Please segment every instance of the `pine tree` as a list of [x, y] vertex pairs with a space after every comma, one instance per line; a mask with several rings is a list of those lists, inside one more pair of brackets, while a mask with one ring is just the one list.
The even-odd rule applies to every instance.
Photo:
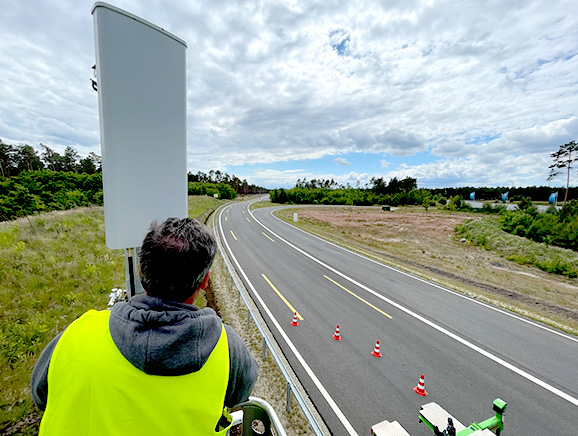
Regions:
[[567, 184], [564, 202], [566, 205], [568, 194], [571, 168], [573, 163], [578, 160], [578, 144], [575, 140], [560, 146], [559, 150], [551, 154], [551, 157], [555, 160], [553, 164], [549, 166], [550, 174], [547, 180], [549, 181], [561, 174], [566, 168], [567, 172]]

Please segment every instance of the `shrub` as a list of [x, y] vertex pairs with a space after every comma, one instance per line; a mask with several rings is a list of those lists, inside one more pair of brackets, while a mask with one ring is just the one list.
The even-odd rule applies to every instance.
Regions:
[[74, 207], [103, 204], [102, 187], [102, 178], [100, 172], [93, 175], [43, 170], [41, 171], [25, 171], [16, 176], [0, 180], [0, 220], [4, 221], [45, 211], [69, 209]]
[[[486, 249], [495, 251], [512, 261], [522, 264], [531, 265], [550, 273], [564, 275], [575, 279], [578, 275], [578, 254], [570, 250], [532, 241], [528, 239], [510, 234], [501, 229], [500, 219], [495, 217], [489, 217], [484, 219], [465, 223], [456, 227], [457, 234]], [[520, 215], [524, 212], [515, 211]], [[541, 218], [546, 215], [540, 214]]]
[[532, 202], [530, 197], [522, 197], [518, 205], [519, 210], [532, 214], [537, 214], [538, 212], [537, 208]]

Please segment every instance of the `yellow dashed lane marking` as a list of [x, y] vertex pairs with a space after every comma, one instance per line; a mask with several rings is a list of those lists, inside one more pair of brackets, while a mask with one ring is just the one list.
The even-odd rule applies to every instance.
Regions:
[[275, 242], [273, 239], [263, 232], [262, 233], [263, 235], [273, 242]]
[[299, 320], [303, 320], [302, 316], [297, 312], [294, 308], [287, 300], [270, 281], [265, 274], [262, 274], [262, 276], [281, 299], [291, 310], [293, 313], [297, 313], [297, 316]]
[[363, 302], [377, 311], [392, 320], [391, 316], [375, 306], [364, 299], [360, 297], [351, 291], [347, 289], [340, 284], [328, 277], [328, 276], [324, 275], [324, 277], [339, 287], [358, 299]]
[[237, 238], [233, 232], [232, 229], [230, 232], [234, 239], [237, 240]]

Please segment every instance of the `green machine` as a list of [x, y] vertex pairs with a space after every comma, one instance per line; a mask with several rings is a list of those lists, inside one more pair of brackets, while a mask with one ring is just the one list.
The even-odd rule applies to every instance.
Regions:
[[[507, 403], [499, 398], [493, 401], [493, 409], [496, 415], [487, 419], [480, 423], [471, 423], [468, 427], [462, 424], [438, 404], [433, 402], [423, 405], [420, 410], [419, 415], [420, 422], [424, 422], [434, 433], [435, 436], [487, 436], [500, 435], [504, 427], [504, 415]], [[375, 425], [370, 429], [373, 436], [412, 436], [396, 421], [390, 422], [386, 420]]]
[[454, 418], [440, 406], [435, 403], [430, 403], [422, 406], [419, 416], [421, 422], [426, 423], [433, 431], [435, 436], [451, 436], [490, 435], [494, 433], [499, 436], [504, 427], [504, 415], [507, 403], [499, 398], [493, 401], [493, 409], [496, 415], [479, 423], [473, 423], [466, 427]]

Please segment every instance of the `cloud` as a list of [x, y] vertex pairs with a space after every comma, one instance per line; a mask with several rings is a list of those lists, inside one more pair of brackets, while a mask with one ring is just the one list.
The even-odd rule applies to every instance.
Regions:
[[376, 135], [377, 144], [371, 150], [385, 152], [391, 155], [398, 156], [407, 156], [415, 154], [425, 149], [425, 138], [418, 134], [396, 128], [391, 128]]
[[487, 160], [481, 160], [476, 157], [446, 160], [412, 166], [402, 165], [396, 170], [386, 174], [386, 178], [396, 178], [415, 177], [418, 181], [418, 186], [430, 188], [456, 186], [528, 186], [536, 185], [543, 186], [548, 184], [547, 179], [549, 161], [548, 156], [537, 154], [518, 156], [495, 157]]
[[[532, 184], [544, 179], [538, 164], [548, 164], [548, 153], [578, 136], [578, 89], [575, 76], [578, 69], [578, 16], [573, 3], [564, 0], [475, 3], [390, 1], [385, 5], [367, 0], [344, 2], [219, 0], [210, 2], [163, 2], [159, 0], [117, 0], [117, 6], [157, 24], [187, 41], [187, 106], [188, 168], [193, 171], [257, 164], [263, 167], [275, 162], [298, 162], [302, 172], [320, 176], [312, 165], [319, 158], [350, 153], [379, 153], [386, 162], [389, 155], [404, 159], [407, 167], [397, 170], [420, 175], [419, 181], [448, 185], [511, 179]], [[4, 62], [0, 81], [0, 138], [35, 144], [43, 141], [57, 149], [70, 145], [78, 149], [100, 153], [97, 95], [90, 87], [91, 67], [94, 63], [93, 23], [90, 11], [94, 1], [55, 0], [28, 7], [17, 1], [5, 2], [0, 10], [0, 57]], [[289, 174], [261, 173], [262, 181], [268, 175], [272, 184], [287, 178]], [[332, 174], [346, 181], [349, 174]], [[373, 172], [368, 168], [359, 168], [360, 174]]]
[[315, 177], [315, 175], [303, 169], [288, 170], [282, 171], [262, 168], [254, 170], [247, 174], [240, 176], [242, 179], [246, 178], [249, 183], [268, 188], [281, 187], [285, 187], [287, 188], [294, 187], [297, 180], [306, 178], [310, 179]]
[[350, 162], [343, 158], [337, 158], [333, 160], [333, 162], [339, 165], [344, 166], [348, 166], [352, 164]]
[[450, 157], [459, 157], [467, 155], [470, 152], [465, 144], [450, 138], [441, 138], [432, 142], [436, 145], [431, 149], [431, 154], [435, 156]]
[[550, 153], [556, 151], [560, 145], [564, 144], [578, 138], [578, 117], [574, 116], [569, 118], [557, 120], [543, 125], [537, 125], [524, 129], [513, 130], [506, 133], [500, 138], [489, 142], [487, 150], [491, 152], [503, 154], [505, 152], [516, 155], [532, 153]]

